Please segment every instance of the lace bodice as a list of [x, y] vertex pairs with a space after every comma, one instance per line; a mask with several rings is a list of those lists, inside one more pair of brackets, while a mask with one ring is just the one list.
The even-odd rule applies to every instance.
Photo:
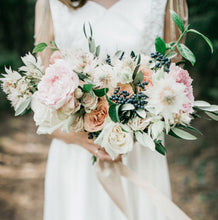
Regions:
[[81, 9], [74, 10], [66, 6], [57, 0], [50, 0], [50, 4], [55, 34], [55, 40], [60, 49], [72, 49], [81, 48], [87, 50], [88, 48], [88, 44], [83, 32], [83, 24], [90, 22], [92, 27], [96, 44], [100, 44], [102, 49], [102, 47], [110, 52], [117, 50], [134, 51], [138, 52], [142, 51], [148, 54], [153, 50], [154, 42], [156, 35], [163, 37], [164, 17], [167, 0], [120, 0], [111, 7], [107, 9], [95, 2], [89, 0]]

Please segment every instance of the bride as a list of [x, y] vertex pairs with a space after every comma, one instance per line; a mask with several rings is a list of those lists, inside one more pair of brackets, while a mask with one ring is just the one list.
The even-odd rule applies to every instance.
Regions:
[[[60, 49], [71, 49], [80, 48], [88, 51], [88, 45], [83, 33], [83, 24], [90, 22], [92, 26], [96, 43], [109, 52], [113, 52], [119, 49], [127, 51], [144, 52], [148, 54], [154, 50], [153, 46], [155, 38], [158, 35], [164, 38], [168, 42], [174, 39], [178, 33], [169, 17], [169, 8], [178, 12], [185, 20], [187, 12], [186, 2], [182, 0], [96, 0], [89, 1], [83, 0], [74, 1], [65, 0], [38, 0], [36, 6], [35, 38], [37, 43], [55, 40]], [[45, 182], [44, 220], [125, 220], [124, 216], [117, 206], [111, 200], [98, 181], [96, 176], [95, 169], [91, 162], [91, 155], [95, 155], [101, 160], [109, 162], [113, 162], [110, 157], [105, 151], [101, 150], [92, 141], [88, 139], [86, 133], [76, 133], [64, 134], [57, 130], [53, 135], [55, 139], [53, 139], [49, 152]], [[166, 158], [157, 153], [141, 147], [136, 143], [133, 151], [127, 156], [123, 156], [122, 161], [139, 175], [161, 191], [168, 197], [171, 197], [169, 176]], [[131, 215], [131, 220], [161, 220], [165, 219], [161, 213], [157, 210], [144, 192], [140, 189], [125, 180], [123, 180]], [[46, 51], [41, 54], [44, 64], [48, 65], [49, 61], [50, 51]], [[116, 161], [121, 160], [119, 156]]]

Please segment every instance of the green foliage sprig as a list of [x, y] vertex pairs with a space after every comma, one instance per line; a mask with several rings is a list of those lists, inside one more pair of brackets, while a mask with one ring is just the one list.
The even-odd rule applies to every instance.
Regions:
[[184, 58], [189, 61], [192, 65], [194, 65], [196, 61], [196, 58], [193, 52], [185, 45], [181, 43], [180, 42], [186, 34], [191, 32], [192, 33], [197, 34], [197, 35], [202, 37], [209, 46], [212, 54], [213, 52], [213, 45], [211, 41], [204, 35], [197, 31], [193, 29], [190, 29], [190, 25], [189, 24], [185, 27], [181, 19], [178, 14], [171, 10], [170, 12], [171, 16], [171, 17], [181, 31], [181, 34], [178, 40], [175, 42], [166, 43], [162, 38], [158, 36], [155, 41], [155, 45], [156, 51], [160, 53], [166, 57], [171, 57], [173, 53], [175, 56], [176, 54], [176, 48], [178, 51], [182, 56]]

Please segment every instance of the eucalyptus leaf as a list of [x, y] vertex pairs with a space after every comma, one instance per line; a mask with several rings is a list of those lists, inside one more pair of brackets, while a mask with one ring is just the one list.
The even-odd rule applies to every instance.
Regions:
[[138, 58], [137, 65], [139, 65], [141, 61], [141, 54], [139, 54]]
[[158, 36], [159, 37], [156, 37], [155, 41], [155, 45], [156, 51], [160, 52], [161, 54], [165, 55], [166, 51], [167, 47], [166, 49], [166, 44], [164, 40]]
[[142, 146], [150, 148], [153, 152], [155, 149], [155, 144], [153, 140], [147, 133], [139, 131], [136, 131], [135, 134], [136, 139]]
[[93, 91], [97, 97], [102, 97], [107, 94], [107, 92], [110, 90], [107, 88], [103, 88], [101, 89], [94, 89]]
[[189, 125], [184, 126], [186, 125], [179, 125], [179, 127], [181, 127], [185, 129], [187, 129], [191, 131], [193, 131], [197, 133], [202, 135], [202, 133], [197, 129]]
[[110, 106], [109, 109], [109, 115], [112, 121], [114, 121], [116, 124], [116, 122], [120, 122], [119, 117], [119, 109], [120, 105], [114, 104]]
[[181, 31], [182, 32], [184, 32], [185, 28], [183, 22], [177, 13], [172, 10], [170, 10], [170, 13], [171, 17]]
[[133, 72], [132, 79], [134, 80], [135, 79], [140, 66], [139, 63], [135, 68]]
[[204, 112], [212, 119], [218, 121], [218, 115], [208, 112]]
[[45, 43], [40, 43], [34, 47], [33, 52], [34, 53], [42, 52], [45, 48], [46, 49], [47, 46], [49, 46]]
[[211, 106], [211, 104], [205, 101], [197, 100], [199, 101], [195, 101], [194, 103], [194, 107], [207, 107]]
[[178, 44], [177, 47], [178, 50], [184, 58], [191, 62], [192, 65], [194, 65], [196, 61], [196, 59], [194, 55], [190, 49], [188, 47], [181, 43], [182, 44]]
[[133, 104], [127, 103], [128, 104], [123, 104], [121, 107], [121, 111], [123, 111], [134, 110], [135, 108]]
[[167, 151], [166, 149], [160, 141], [155, 141], [155, 146], [156, 152], [157, 150], [160, 154], [165, 155], [166, 155]]
[[211, 50], [211, 53], [213, 53], [213, 45], [209, 38], [206, 37], [206, 36], [199, 32], [193, 29], [189, 29], [188, 32], [190, 32], [200, 35], [206, 42], [209, 46]]
[[170, 59], [171, 59], [177, 56], [177, 52], [173, 51], [171, 52], [169, 52], [166, 57]]
[[135, 51], [131, 51], [130, 55], [132, 59], [133, 58], [136, 56], [134, 52]]
[[98, 57], [100, 53], [100, 46], [99, 44], [96, 48], [95, 56]]
[[90, 38], [89, 39], [89, 51], [94, 54], [96, 52], [96, 48], [94, 39]]
[[142, 109], [137, 109], [136, 112], [138, 116], [144, 119], [146, 118], [146, 111]]
[[138, 81], [143, 82], [144, 80], [144, 76], [142, 71], [139, 71], [136, 76], [134, 80], [134, 84], [137, 84]]
[[171, 131], [177, 136], [183, 139], [188, 140], [196, 140], [197, 138], [193, 135], [181, 129], [177, 128], [171, 128]]
[[31, 97], [27, 98], [26, 100], [20, 104], [15, 113], [15, 117], [16, 116], [23, 114], [29, 107], [31, 102]]
[[218, 105], [212, 105], [208, 107], [200, 107], [201, 110], [210, 112], [214, 112], [218, 111]]

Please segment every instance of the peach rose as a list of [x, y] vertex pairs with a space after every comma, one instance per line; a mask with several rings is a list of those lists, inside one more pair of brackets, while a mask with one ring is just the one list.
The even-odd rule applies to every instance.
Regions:
[[49, 62], [51, 63], [49, 64], [54, 64], [57, 59], [62, 59], [62, 55], [61, 55], [60, 51], [55, 51], [51, 56]]
[[89, 132], [94, 132], [99, 131], [103, 129], [104, 125], [105, 118], [107, 118], [109, 114], [108, 113], [109, 106], [108, 105], [107, 101], [104, 99], [100, 99], [100, 100], [97, 106], [97, 109], [92, 111], [93, 112], [87, 113], [84, 116], [84, 129]]
[[148, 83], [149, 84], [145, 87], [148, 88], [151, 86], [153, 86], [152, 79], [153, 72], [149, 67], [145, 66], [144, 66], [140, 68], [139, 71], [143, 71], [142, 72], [144, 76], [144, 82], [147, 81]]

